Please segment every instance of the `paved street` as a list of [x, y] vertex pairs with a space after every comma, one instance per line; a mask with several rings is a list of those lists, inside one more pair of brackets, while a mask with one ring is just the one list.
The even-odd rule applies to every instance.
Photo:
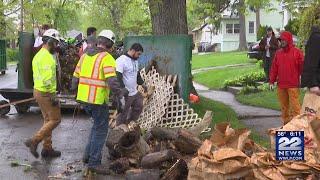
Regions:
[[[58, 175], [66, 170], [67, 166], [72, 168], [70, 175], [66, 176], [69, 179], [82, 179], [82, 171], [83, 167], [81, 160], [88, 134], [91, 127], [91, 122], [87, 116], [81, 113], [77, 115], [73, 119], [73, 111], [64, 111], [63, 114], [62, 123], [53, 131], [53, 144], [56, 149], [62, 151], [62, 156], [59, 158], [49, 160], [41, 159], [43, 158], [36, 159], [29, 153], [28, 149], [24, 146], [23, 142], [33, 134], [37, 130], [40, 128], [43, 122], [39, 108], [33, 107], [29, 113], [22, 115], [18, 115], [12, 107], [9, 114], [0, 118], [0, 179], [8, 179], [12, 180], [27, 179], [48, 179], [48, 176]], [[15, 88], [17, 81], [17, 75], [14, 71], [16, 67], [10, 67], [6, 75], [0, 77], [0, 88]], [[10, 164], [13, 160], [18, 162], [32, 165], [32, 169], [24, 173], [25, 167], [20, 166], [18, 167], [11, 167]], [[105, 148], [103, 160], [103, 164], [107, 164], [107, 153]], [[120, 179], [116, 177], [98, 177], [95, 179]], [[38, 152], [41, 152], [42, 145], [39, 145]]]

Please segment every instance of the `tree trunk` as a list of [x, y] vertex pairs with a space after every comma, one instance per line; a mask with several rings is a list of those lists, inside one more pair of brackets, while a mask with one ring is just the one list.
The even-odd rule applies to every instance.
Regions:
[[167, 161], [171, 161], [175, 159], [179, 156], [177, 152], [173, 150], [169, 149], [171, 150], [167, 150], [159, 152], [152, 153], [148, 154], [142, 158], [141, 163], [141, 167], [144, 168], [148, 169], [160, 167], [162, 163]]
[[21, 7], [20, 20], [20, 31], [22, 32], [24, 29], [24, 7], [23, 0], [21, 0], [20, 3]]
[[240, 0], [239, 5], [239, 16], [240, 26], [239, 43], [239, 49], [237, 50], [243, 51], [247, 49], [246, 34], [246, 30], [245, 17], [244, 10], [241, 9], [244, 9], [244, 0]]
[[188, 34], [187, 18], [186, 7], [186, 0], [149, 0], [149, 7], [151, 14], [152, 26], [153, 34], [156, 35], [180, 34]]
[[5, 39], [6, 37], [6, 25], [4, 13], [4, 5], [3, 0], [1, 0], [0, 3], [1, 10], [0, 14], [1, 12], [0, 17], [0, 28], [1, 26], [0, 33], [0, 39]]
[[256, 35], [258, 33], [260, 25], [261, 25], [260, 20], [260, 8], [257, 8], [256, 11]]
[[[181, 34], [188, 34], [187, 15], [186, 4], [186, 0], [149, 0], [149, 7], [151, 15], [152, 27], [153, 35], [160, 35]], [[193, 85], [191, 72], [187, 75], [191, 77], [190, 78], [189, 82], [191, 87], [189, 92], [198, 95], [197, 91], [196, 90]], [[190, 49], [191, 51], [191, 46]]]
[[181, 152], [184, 153], [188, 154], [192, 154], [196, 153], [199, 147], [201, 146], [202, 142], [201, 140], [188, 131], [183, 129], [180, 129], [179, 133], [178, 131], [178, 137], [174, 142], [175, 147]]

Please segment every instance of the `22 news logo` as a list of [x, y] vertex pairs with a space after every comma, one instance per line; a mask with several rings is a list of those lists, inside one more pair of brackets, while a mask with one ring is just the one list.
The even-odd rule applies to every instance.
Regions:
[[302, 131], [277, 131], [276, 134], [276, 159], [281, 161], [286, 160], [295, 160], [300, 161], [304, 160], [304, 132]]

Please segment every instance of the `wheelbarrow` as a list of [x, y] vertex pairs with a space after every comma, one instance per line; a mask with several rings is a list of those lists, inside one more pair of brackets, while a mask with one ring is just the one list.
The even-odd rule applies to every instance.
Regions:
[[0, 103], [0, 115], [4, 115], [10, 112], [10, 105], [14, 105], [14, 106], [19, 114], [22, 114], [27, 112], [30, 107], [31, 106], [35, 104], [36, 104], [35, 100], [33, 97], [33, 93], [32, 89], [28, 90], [10, 89], [0, 89], [0, 93], [6, 100], [1, 100]]

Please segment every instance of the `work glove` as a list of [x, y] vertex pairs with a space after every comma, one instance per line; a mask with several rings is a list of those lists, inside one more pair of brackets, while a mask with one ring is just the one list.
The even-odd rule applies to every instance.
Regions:
[[310, 88], [310, 92], [319, 96], [320, 96], [320, 88], [316, 86], [317, 87], [314, 87]]
[[125, 107], [125, 97], [120, 97], [122, 98], [118, 97], [117, 100], [117, 104], [116, 102], [117, 108], [116, 106], [118, 113], [122, 113]]
[[144, 93], [147, 93], [148, 91], [148, 87], [146, 85], [142, 85], [143, 89], [144, 89]]
[[126, 97], [129, 95], [129, 91], [125, 88], [121, 88], [120, 91], [119, 96], [118, 94], [119, 98]]
[[50, 99], [52, 106], [58, 106], [59, 104], [59, 100], [53, 95], [54, 96], [50, 96]]
[[275, 86], [274, 84], [269, 84], [269, 88], [272, 92], [274, 90]]

